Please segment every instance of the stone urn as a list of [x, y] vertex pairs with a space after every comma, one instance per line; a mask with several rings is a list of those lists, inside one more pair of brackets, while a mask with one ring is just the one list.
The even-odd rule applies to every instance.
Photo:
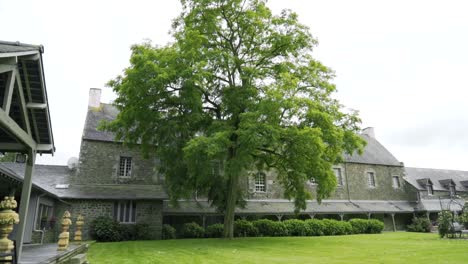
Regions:
[[71, 215], [69, 211], [65, 211], [61, 221], [62, 231], [59, 236], [58, 246], [58, 250], [60, 251], [64, 251], [68, 249], [69, 243], [69, 230], [70, 226], [72, 223], [71, 219]]
[[[13, 231], [13, 225], [19, 223], [19, 215], [13, 209], [17, 208], [17, 203], [13, 197], [6, 196], [0, 203], [0, 253], [4, 253], [6, 254], [11, 253], [14, 248], [14, 245], [12, 241], [8, 239], [9, 234]], [[0, 257], [0, 260], [12, 260], [12, 257]]]
[[80, 244], [82, 240], [82, 228], [84, 224], [84, 220], [83, 216], [79, 215], [78, 214], [77, 221], [75, 222], [76, 228], [74, 239], [74, 241]]

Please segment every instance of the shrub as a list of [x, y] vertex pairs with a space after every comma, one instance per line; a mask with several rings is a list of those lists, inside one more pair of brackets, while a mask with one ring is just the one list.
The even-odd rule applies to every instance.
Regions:
[[287, 230], [289, 235], [294, 236], [305, 236], [309, 233], [309, 225], [306, 224], [305, 221], [300, 220], [296, 219], [291, 219], [283, 222]]
[[135, 240], [137, 239], [136, 230], [136, 225], [132, 224], [119, 224], [119, 230], [120, 236], [122, 241], [128, 241]]
[[343, 235], [347, 235], [355, 233], [353, 232], [353, 228], [352, 226], [349, 222], [345, 221], [340, 221], [342, 222], [339, 222], [341, 226], [341, 230], [345, 231], [344, 232]]
[[266, 219], [262, 219], [253, 222], [253, 225], [257, 228], [259, 235], [264, 236], [287, 236], [288, 234], [286, 227], [283, 222], [278, 222]]
[[207, 227], [205, 233], [206, 237], [213, 238], [218, 238], [223, 237], [224, 229], [224, 225], [222, 224], [214, 224]]
[[420, 217], [421, 218], [414, 217], [411, 224], [407, 226], [407, 231], [412, 232], [430, 232], [432, 227], [431, 223], [428, 218]]
[[175, 239], [176, 237], [176, 229], [173, 227], [167, 224], [164, 224], [162, 227], [162, 239], [168, 240], [166, 239]]
[[246, 237], [257, 236], [258, 234], [258, 229], [250, 222], [246, 220], [236, 220], [234, 223], [234, 236], [239, 237]]
[[358, 219], [353, 219], [349, 220], [350, 225], [351, 224], [353, 231], [354, 234], [362, 234], [367, 233], [368, 224], [368, 220], [362, 219], [360, 219], [356, 218]]
[[100, 216], [93, 220], [90, 225], [90, 234], [92, 238], [100, 242], [110, 242], [121, 241], [122, 237], [121, 237], [119, 224], [111, 218], [106, 216]]
[[444, 210], [438, 213], [438, 221], [439, 223], [438, 228], [439, 236], [442, 238], [446, 236], [450, 233], [451, 229], [451, 225], [453, 221], [453, 217], [452, 213], [448, 210]]
[[367, 228], [368, 233], [373, 234], [381, 233], [382, 232], [384, 228], [384, 224], [382, 221], [375, 219], [366, 220], [368, 221], [368, 230]]
[[309, 219], [303, 222], [308, 226], [307, 232], [308, 231], [307, 235], [310, 236], [323, 236], [324, 234], [324, 226], [321, 220], [315, 219]]
[[322, 221], [324, 227], [323, 231], [325, 236], [326, 235], [340, 235], [345, 233], [345, 231], [342, 225], [340, 225], [340, 222], [336, 220], [332, 219], [324, 219], [320, 221]]
[[185, 223], [182, 227], [181, 232], [181, 236], [185, 238], [200, 238], [204, 237], [204, 230], [201, 226], [194, 222], [190, 223]]

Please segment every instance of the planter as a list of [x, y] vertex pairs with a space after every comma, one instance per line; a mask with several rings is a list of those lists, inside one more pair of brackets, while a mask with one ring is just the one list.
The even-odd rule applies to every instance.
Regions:
[[[19, 223], [19, 216], [13, 209], [17, 208], [17, 204], [13, 197], [5, 197], [3, 201], [0, 202], [0, 253], [6, 254], [10, 254], [14, 248], [14, 245], [12, 241], [8, 239], [9, 234], [13, 231], [13, 225]], [[0, 257], [0, 260], [12, 260], [12, 257]]]

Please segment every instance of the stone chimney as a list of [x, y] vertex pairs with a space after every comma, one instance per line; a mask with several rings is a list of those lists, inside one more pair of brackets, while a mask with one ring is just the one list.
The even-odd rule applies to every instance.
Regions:
[[362, 130], [362, 134], [366, 135], [372, 138], [375, 138], [375, 134], [374, 129], [373, 127], [368, 127]]
[[101, 93], [101, 89], [99, 88], [90, 88], [89, 92], [89, 96], [88, 107], [91, 108], [99, 108], [100, 106]]

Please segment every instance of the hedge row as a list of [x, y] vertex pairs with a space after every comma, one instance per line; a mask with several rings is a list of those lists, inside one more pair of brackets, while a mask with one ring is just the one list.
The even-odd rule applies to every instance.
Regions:
[[[266, 237], [289, 236], [325, 236], [338, 235], [361, 234], [372, 234], [382, 232], [384, 225], [381, 221], [373, 219], [369, 220], [361, 219], [352, 219], [348, 221], [340, 221], [329, 219], [320, 220], [316, 219], [303, 220], [293, 219], [280, 222], [266, 219], [256, 220], [257, 221], [236, 220], [234, 224], [234, 237], [249, 237], [262, 236]], [[163, 225], [163, 239], [173, 239], [177, 237], [182, 238], [199, 238], [206, 237], [213, 238], [222, 237], [223, 233], [223, 224], [218, 224], [210, 225], [205, 229], [196, 223], [185, 223], [179, 232], [169, 225]]]
[[150, 225], [145, 223], [131, 224], [120, 224], [111, 218], [106, 216], [98, 217], [91, 222], [90, 229], [90, 234], [92, 238], [100, 242], [113, 242], [135, 240], [149, 240], [157, 238], [157, 231], [153, 229]]

